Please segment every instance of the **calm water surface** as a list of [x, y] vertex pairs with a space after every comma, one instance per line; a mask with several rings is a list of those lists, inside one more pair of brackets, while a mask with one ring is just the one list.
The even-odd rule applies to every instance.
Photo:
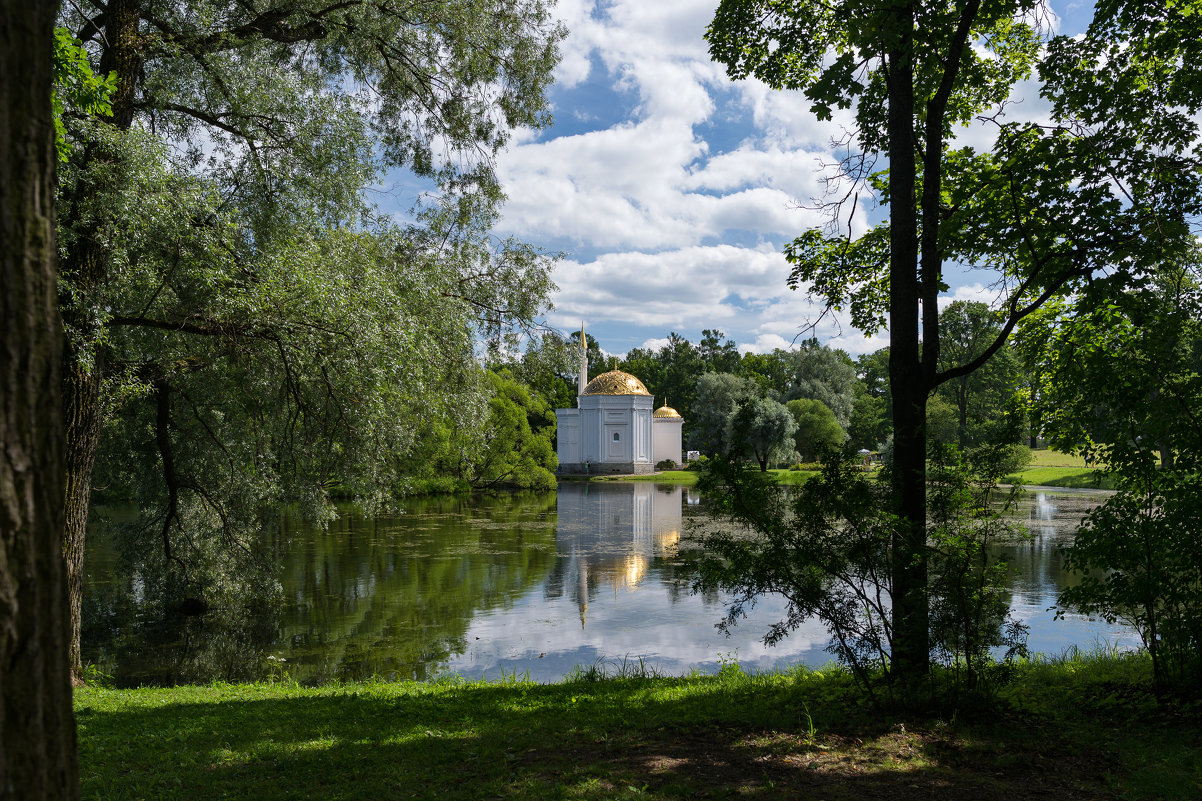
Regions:
[[[691, 595], [687, 554], [678, 553], [677, 543], [702, 516], [696, 490], [645, 483], [568, 483], [547, 495], [418, 500], [399, 516], [367, 519], [348, 512], [325, 532], [294, 524], [272, 535], [270, 544], [280, 556], [278, 579], [283, 594], [247, 609], [215, 610], [198, 617], [147, 615], [140, 610], [141, 577], [124, 573], [110, 538], [101, 530], [92, 535], [85, 567], [84, 657], [124, 686], [288, 676], [305, 683], [380, 677], [421, 679], [448, 672], [473, 678], [527, 672], [535, 680], [557, 680], [576, 666], [642, 661], [663, 673], [715, 670], [721, 659], [735, 657], [747, 669], [829, 662], [825, 629], [809, 622], [773, 648], [759, 642], [770, 623], [781, 618], [783, 603], [769, 597], [727, 638], [713, 627], [723, 613], [722, 597]], [[1105, 643], [1131, 647], [1138, 642], [1127, 629], [1073, 615], [1057, 622], [1049, 609], [1066, 580], [1058, 551], [1085, 512], [1104, 497], [1092, 492], [1052, 491], [1025, 494], [1017, 515], [1031, 527], [1032, 541], [1003, 548], [1011, 566], [1012, 614], [1030, 625], [1030, 648], [1047, 653]]]

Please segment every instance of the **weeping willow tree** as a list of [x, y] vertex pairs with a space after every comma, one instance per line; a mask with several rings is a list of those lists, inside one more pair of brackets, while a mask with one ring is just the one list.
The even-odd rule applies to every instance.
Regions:
[[[198, 598], [254, 561], [253, 534], [270, 510], [290, 501], [316, 519], [329, 518], [334, 490], [377, 504], [404, 478], [398, 467], [421, 440], [425, 420], [450, 419], [456, 427], [480, 426], [487, 415], [487, 383], [474, 358], [474, 343], [537, 316], [551, 287], [548, 260], [522, 242], [499, 242], [488, 235], [504, 197], [492, 164], [514, 129], [547, 124], [545, 95], [562, 33], [543, 0], [252, 1], [223, 4], [204, 0], [92, 0], [63, 8], [58, 23], [74, 35], [93, 69], [112, 86], [104, 108], [67, 106], [62, 114], [68, 148], [58, 193], [61, 306], [66, 324], [67, 526], [64, 540], [74, 625], [73, 665], [78, 674], [81, 568], [89, 504], [95, 483], [136, 499], [143, 515], [130, 532], [140, 549], [156, 549], [176, 596]], [[413, 204], [404, 218], [381, 214], [370, 198], [395, 189]]]

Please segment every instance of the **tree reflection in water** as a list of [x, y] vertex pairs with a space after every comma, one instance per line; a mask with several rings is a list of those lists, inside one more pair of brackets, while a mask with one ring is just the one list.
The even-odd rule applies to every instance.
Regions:
[[[637, 482], [562, 483], [558, 493], [415, 499], [398, 516], [366, 519], [349, 509], [325, 532], [287, 519], [262, 539], [274, 570], [268, 581], [227, 582], [206, 614], [190, 616], [164, 611], [160, 580], [132, 554], [122, 558], [115, 546], [120, 515], [90, 536], [84, 596], [84, 657], [124, 686], [288, 677], [307, 684], [371, 678], [425, 679], [448, 670], [471, 676], [527, 671], [536, 679], [549, 680], [596, 659], [644, 658], [663, 672], [716, 669], [719, 655], [736, 653], [745, 666], [762, 669], [801, 662], [818, 665], [829, 660], [823, 628], [800, 629], [775, 648], [764, 648], [759, 638], [780, 612], [768, 598], [728, 641], [712, 628], [723, 612], [720, 597], [690, 595], [690, 553], [680, 543], [694, 517], [705, 518], [694, 490]], [[1014, 614], [1032, 625], [1032, 649], [1053, 653], [1123, 635], [1117, 628], [1081, 618], [1053, 621], [1049, 608], [1066, 580], [1057, 550], [1098, 495], [1030, 493], [1023, 513], [1035, 537], [1028, 543], [1002, 547], [1010, 563]]]
[[85, 591], [85, 657], [123, 686], [249, 679], [286, 675], [305, 684], [380, 677], [425, 679], [465, 648], [465, 630], [477, 612], [504, 606], [543, 581], [555, 555], [555, 494], [414, 500], [403, 515], [365, 520], [349, 509], [324, 532], [288, 519], [265, 538], [277, 557], [279, 593], [228, 598], [197, 617], [163, 612], [160, 600], [146, 589], [156, 584], [115, 551], [118, 528], [97, 531], [89, 557]]

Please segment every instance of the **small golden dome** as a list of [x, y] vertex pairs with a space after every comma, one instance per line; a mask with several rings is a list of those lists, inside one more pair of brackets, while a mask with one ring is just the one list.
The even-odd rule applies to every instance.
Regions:
[[681, 418], [681, 415], [673, 408], [665, 405], [653, 411], [653, 418]]
[[612, 370], [598, 376], [589, 382], [581, 394], [586, 395], [651, 395], [640, 380], [634, 376], [618, 370]]

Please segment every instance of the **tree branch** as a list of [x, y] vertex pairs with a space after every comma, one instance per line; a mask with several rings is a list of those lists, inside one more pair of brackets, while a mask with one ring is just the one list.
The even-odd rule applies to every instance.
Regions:
[[299, 25], [288, 25], [288, 18], [294, 15], [287, 8], [274, 8], [260, 13], [245, 23], [229, 29], [199, 36], [180, 33], [160, 18], [144, 13], [144, 18], [162, 32], [164, 44], [176, 45], [193, 54], [214, 53], [237, 48], [254, 39], [264, 39], [285, 44], [314, 41], [325, 38], [330, 31], [325, 19], [337, 11], [365, 4], [363, 0], [343, 0], [311, 14]]
[[170, 320], [128, 315], [114, 315], [106, 322], [109, 327], [123, 326], [146, 327], [205, 336], [220, 336], [247, 335], [267, 339], [276, 339], [272, 333], [264, 329], [257, 329], [234, 323], [221, 323], [209, 321], [196, 322], [191, 320]]

